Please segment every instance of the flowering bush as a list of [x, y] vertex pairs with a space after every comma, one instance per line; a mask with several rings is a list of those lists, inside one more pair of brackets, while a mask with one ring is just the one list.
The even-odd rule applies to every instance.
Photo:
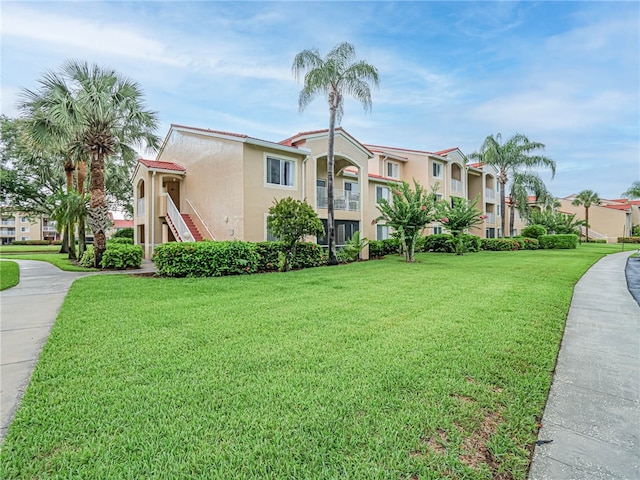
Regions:
[[478, 195], [471, 204], [465, 199], [457, 197], [452, 197], [451, 203], [442, 200], [438, 205], [439, 212], [442, 216], [439, 222], [448, 229], [454, 237], [449, 241], [453, 251], [458, 255], [462, 255], [468, 250], [466, 244], [461, 235], [467, 232], [470, 228], [483, 222], [488, 217], [480, 212], [475, 206], [479, 199]]

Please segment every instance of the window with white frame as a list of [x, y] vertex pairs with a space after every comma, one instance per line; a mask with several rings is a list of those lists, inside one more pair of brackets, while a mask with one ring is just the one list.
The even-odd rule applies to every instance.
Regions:
[[502, 214], [501, 205], [499, 204], [495, 207], [497, 207], [497, 216], [501, 216]]
[[21, 227], [21, 232], [29, 232], [30, 230], [30, 228], [28, 227]]
[[30, 220], [26, 217], [20, 217], [20, 221], [23, 223], [28, 223], [29, 221]]
[[437, 162], [433, 162], [432, 165], [432, 174], [434, 178], [441, 178], [442, 174], [442, 164], [441, 164]]
[[294, 187], [295, 169], [295, 161], [268, 156], [266, 158], [266, 180], [267, 184], [289, 187]]
[[377, 225], [376, 228], [376, 240], [385, 240], [389, 238], [390, 238], [389, 229], [389, 227], [385, 225]]
[[435, 194], [436, 200], [437, 201], [441, 201], [443, 198], [443, 194], [437, 193]]
[[265, 212], [264, 217], [265, 237], [266, 242], [267, 241], [278, 241], [278, 238], [274, 235], [272, 234], [268, 228], [268, 224], [267, 219], [269, 214]]
[[376, 186], [376, 203], [379, 203], [380, 200], [383, 199], [390, 201], [391, 197], [391, 193], [389, 188], [384, 186]]
[[400, 166], [398, 163], [389, 161], [387, 163], [387, 169], [386, 174], [387, 172], [387, 177], [392, 178], [400, 178]]
[[442, 226], [434, 226], [433, 229], [433, 234], [442, 234]]
[[21, 239], [23, 241], [27, 241], [31, 239], [28, 237], [22, 236]]

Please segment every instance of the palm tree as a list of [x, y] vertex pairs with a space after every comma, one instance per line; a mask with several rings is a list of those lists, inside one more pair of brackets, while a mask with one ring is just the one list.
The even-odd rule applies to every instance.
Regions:
[[537, 173], [529, 171], [514, 171], [510, 189], [510, 202], [509, 207], [510, 211], [509, 220], [509, 228], [510, 236], [513, 235], [515, 216], [516, 209], [522, 217], [529, 218], [531, 210], [529, 202], [529, 195], [533, 195], [536, 199], [536, 203], [540, 202], [547, 204], [551, 198], [551, 196], [546, 187], [543, 180]]
[[629, 189], [628, 189], [621, 195], [624, 197], [630, 199], [640, 199], [640, 181], [634, 181]]
[[479, 152], [473, 152], [469, 158], [478, 160], [484, 164], [493, 166], [498, 169], [498, 182], [501, 186], [500, 201], [502, 214], [501, 218], [502, 236], [505, 237], [505, 207], [506, 203], [505, 194], [507, 183], [516, 172], [537, 167], [547, 167], [552, 171], [552, 179], [555, 175], [556, 163], [551, 159], [542, 155], [530, 155], [532, 151], [544, 149], [545, 145], [539, 142], [532, 142], [524, 134], [516, 134], [505, 142], [501, 143], [502, 138], [499, 132], [495, 137], [491, 134], [486, 138]]
[[591, 190], [583, 190], [577, 194], [576, 198], [572, 201], [572, 205], [577, 206], [584, 206], [585, 212], [586, 241], [589, 242], [589, 208], [593, 205], [600, 205], [600, 199], [597, 193], [596, 193]]
[[336, 122], [340, 123], [343, 113], [343, 101], [345, 95], [350, 95], [362, 103], [365, 111], [369, 111], [372, 106], [370, 84], [377, 86], [379, 82], [377, 69], [364, 61], [355, 61], [355, 48], [347, 42], [343, 42], [334, 47], [325, 58], [320, 57], [318, 49], [304, 50], [295, 56], [291, 70], [298, 81], [304, 73], [304, 85], [299, 95], [298, 105], [301, 112], [308, 106], [317, 94], [326, 95], [329, 103], [329, 121], [327, 167], [327, 195], [328, 199], [327, 214], [327, 235], [329, 247], [329, 257], [328, 264], [333, 265], [338, 263], [335, 247], [334, 208], [333, 202], [334, 194], [334, 143]]
[[68, 61], [62, 66], [60, 74], [49, 73], [40, 81], [42, 89], [38, 92], [25, 91], [23, 107], [34, 120], [34, 131], [40, 132], [40, 138], [44, 141], [54, 138], [71, 151], [74, 158], [89, 162], [90, 196], [87, 222], [91, 228], [94, 236], [95, 267], [99, 268], [106, 245], [106, 230], [109, 224], [108, 209], [105, 194], [105, 161], [116, 152], [131, 152], [134, 146], [158, 148], [159, 140], [155, 133], [158, 123], [156, 112], [147, 111], [142, 100], [143, 94], [138, 84], [112, 70], [105, 69], [82, 62]]

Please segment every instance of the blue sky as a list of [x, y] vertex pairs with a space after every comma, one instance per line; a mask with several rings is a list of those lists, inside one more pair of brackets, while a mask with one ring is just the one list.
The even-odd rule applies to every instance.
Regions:
[[640, 175], [640, 3], [634, 2], [214, 2], [83, 2], [2, 2], [1, 113], [17, 117], [16, 103], [21, 88], [37, 88], [37, 80], [46, 70], [57, 69], [68, 57], [110, 67], [142, 84], [148, 107], [159, 112], [163, 137], [171, 123], [242, 133], [275, 142], [301, 131], [328, 127], [327, 101], [318, 97], [301, 116], [296, 106], [300, 86], [291, 75], [291, 63], [297, 51], [317, 47], [323, 56], [340, 41], [354, 44], [358, 56], [379, 68], [381, 88], [373, 91], [373, 111], [367, 114], [355, 101], [346, 101], [342, 126], [361, 142], [434, 151], [457, 146], [466, 154], [477, 150], [487, 135], [501, 132], [504, 138], [518, 132], [547, 145], [545, 153], [558, 163], [555, 180], [545, 175], [549, 189], [558, 197], [589, 188], [604, 198], [618, 198]]

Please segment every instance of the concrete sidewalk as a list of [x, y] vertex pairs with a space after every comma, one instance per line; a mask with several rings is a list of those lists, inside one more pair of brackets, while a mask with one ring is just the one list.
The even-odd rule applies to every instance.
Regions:
[[4, 438], [28, 383], [42, 348], [47, 339], [68, 290], [75, 279], [89, 275], [108, 273], [152, 273], [156, 270], [151, 262], [146, 261], [139, 270], [87, 273], [65, 272], [46, 262], [27, 260], [12, 260], [20, 265], [20, 281], [17, 286], [0, 292], [0, 442]]
[[625, 275], [625, 264], [632, 251], [605, 256], [589, 270], [576, 285], [568, 317], [552, 385], [542, 421], [539, 440], [554, 440], [536, 447], [529, 476], [529, 480], [598, 479], [640, 479], [640, 307], [628, 291]]

